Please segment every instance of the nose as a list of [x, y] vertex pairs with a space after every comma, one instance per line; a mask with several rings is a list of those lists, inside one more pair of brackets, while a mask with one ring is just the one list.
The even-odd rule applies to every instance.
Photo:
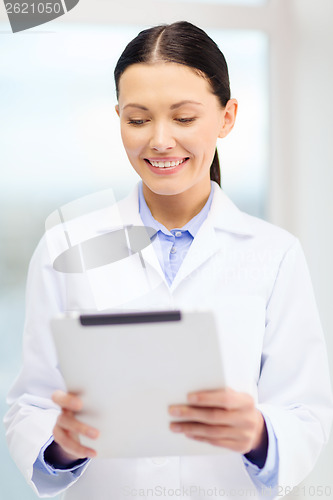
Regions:
[[154, 126], [152, 133], [152, 136], [150, 142], [150, 146], [153, 150], [161, 152], [167, 150], [174, 148], [176, 144], [175, 140], [172, 133], [171, 128], [168, 124], [164, 123], [159, 123]]

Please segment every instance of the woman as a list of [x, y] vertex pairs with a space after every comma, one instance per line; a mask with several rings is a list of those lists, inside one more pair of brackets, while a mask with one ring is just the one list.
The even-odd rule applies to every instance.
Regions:
[[[305, 260], [298, 241], [285, 231], [240, 212], [220, 189], [220, 174], [216, 143], [233, 129], [237, 112], [237, 101], [230, 98], [228, 71], [224, 57], [214, 42], [200, 29], [185, 21], [144, 30], [126, 47], [116, 66], [115, 75], [122, 139], [130, 162], [142, 180], [131, 195], [118, 205], [125, 222], [153, 227], [158, 233], [154, 241], [155, 261], [148, 262], [150, 273], [164, 274], [155, 289], [123, 301], [122, 308], [192, 308], [205, 305], [214, 311], [219, 325], [228, 388], [189, 394], [187, 404], [169, 407], [169, 415], [178, 418], [178, 424], [170, 424], [170, 430], [221, 448], [221, 455], [99, 460], [94, 450], [80, 444], [79, 435], [96, 438], [99, 431], [78, 421], [75, 414], [83, 405], [78, 397], [66, 393], [50, 340], [49, 319], [63, 310], [84, 309], [90, 306], [85, 277], [64, 276], [54, 270], [42, 240], [33, 258], [29, 272], [25, 345], [25, 365], [9, 396], [10, 409], [6, 416], [8, 443], [14, 458], [33, 488], [41, 495], [53, 495], [65, 490], [65, 499], [177, 496], [203, 499], [212, 495], [238, 499], [246, 496], [269, 497], [286, 494], [310, 472], [329, 434], [332, 411], [332, 401], [325, 347]], [[109, 275], [110, 293], [117, 297], [124, 284]], [[103, 292], [105, 309], [115, 305], [108, 294]], [[129, 290], [136, 279], [129, 272], [125, 286]], [[102, 281], [93, 284], [100, 290]]]

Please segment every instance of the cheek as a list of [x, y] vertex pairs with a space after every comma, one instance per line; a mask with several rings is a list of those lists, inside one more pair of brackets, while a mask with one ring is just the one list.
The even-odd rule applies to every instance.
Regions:
[[123, 143], [125, 149], [129, 154], [133, 154], [137, 152], [142, 148], [144, 144], [144, 140], [141, 134], [137, 131], [122, 127], [121, 130], [121, 135]]
[[215, 145], [216, 144], [219, 132], [219, 128], [218, 123], [213, 120], [211, 121], [207, 121], [205, 125], [202, 129], [202, 139], [206, 142], [204, 143], [210, 146], [213, 144]]
[[212, 124], [208, 122], [199, 127], [188, 139], [187, 143], [189, 147], [194, 155], [200, 158], [211, 157], [212, 154], [214, 154], [217, 142], [217, 138], [216, 127], [212, 126]]

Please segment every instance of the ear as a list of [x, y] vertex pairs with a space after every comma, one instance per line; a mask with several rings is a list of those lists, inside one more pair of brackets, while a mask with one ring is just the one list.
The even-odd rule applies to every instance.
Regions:
[[236, 99], [230, 99], [227, 103], [223, 111], [223, 117], [220, 132], [218, 136], [219, 138], [223, 138], [227, 136], [234, 126], [236, 118], [238, 107], [238, 103]]
[[119, 106], [118, 103], [115, 107], [115, 110], [118, 116], [120, 116], [119, 110]]

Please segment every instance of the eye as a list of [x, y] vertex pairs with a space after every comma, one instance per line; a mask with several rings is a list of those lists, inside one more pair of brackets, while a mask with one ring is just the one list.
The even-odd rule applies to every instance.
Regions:
[[138, 125], [143, 125], [147, 120], [140, 119], [142, 120], [130, 120], [126, 123], [133, 125], [140, 126]]
[[193, 122], [197, 119], [193, 117], [194, 118], [177, 118], [176, 121], [180, 122], [178, 123], [183, 123], [185, 124]]

